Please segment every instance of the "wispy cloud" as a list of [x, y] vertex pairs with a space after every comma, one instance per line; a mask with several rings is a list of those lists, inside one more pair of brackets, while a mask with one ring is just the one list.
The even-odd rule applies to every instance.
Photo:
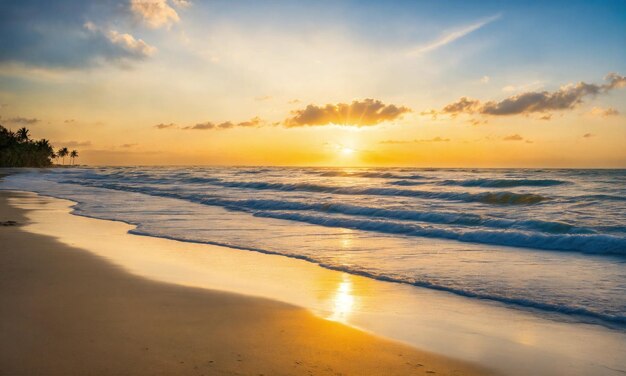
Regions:
[[500, 18], [502, 14], [496, 14], [496, 15], [489, 17], [459, 29], [447, 32], [443, 34], [437, 39], [431, 42], [416, 48], [410, 51], [408, 55], [420, 55], [435, 50], [453, 42], [475, 31]]
[[508, 141], [523, 141], [524, 139], [523, 137], [518, 134], [514, 134], [514, 135], [507, 136], [503, 138], [503, 140]]
[[34, 118], [29, 118], [18, 116], [17, 117], [9, 118], [4, 118], [0, 117], [0, 122], [4, 122], [9, 124], [22, 125], [32, 125], [37, 123], [40, 122], [40, 119]]
[[141, 39], [136, 39], [131, 35], [127, 33], [120, 33], [114, 30], [110, 30], [106, 35], [110, 42], [122, 48], [132, 55], [132, 56], [140, 58], [150, 56], [156, 51], [155, 47], [149, 45]]
[[589, 112], [590, 115], [598, 117], [604, 117], [615, 116], [619, 115], [619, 111], [611, 107], [605, 108], [597, 107], [593, 107]]
[[160, 129], [176, 128], [177, 126], [176, 124], [172, 123], [162, 123], [154, 125], [155, 128]]
[[402, 140], [386, 140], [378, 142], [381, 144], [405, 144], [420, 143], [441, 142], [447, 142], [452, 141], [448, 138], [443, 138], [438, 136], [430, 139], [424, 139]]
[[258, 127], [264, 124], [264, 121], [258, 117], [255, 117], [247, 121], [238, 122], [226, 121], [220, 123], [216, 123], [208, 121], [207, 122], [195, 124], [194, 126], [186, 126], [181, 129], [188, 130], [200, 130], [223, 129], [229, 129], [237, 127], [247, 128], [254, 127]]
[[67, 147], [71, 148], [78, 147], [88, 147], [92, 145], [91, 141], [79, 141], [72, 140], [68, 141], [51, 141], [51, 144], [55, 146], [56, 147]]

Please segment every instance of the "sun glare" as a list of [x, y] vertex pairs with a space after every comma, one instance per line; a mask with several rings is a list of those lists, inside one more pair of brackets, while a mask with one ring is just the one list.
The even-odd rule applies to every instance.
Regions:
[[354, 153], [354, 150], [350, 148], [345, 147], [341, 149], [341, 153], [344, 155], [350, 155]]

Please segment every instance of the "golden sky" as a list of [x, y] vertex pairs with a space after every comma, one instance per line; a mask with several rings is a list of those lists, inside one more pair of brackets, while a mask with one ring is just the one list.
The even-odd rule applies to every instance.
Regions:
[[614, 2], [602, 7], [576, 3], [567, 17], [555, 18], [564, 4], [503, 5], [486, 2], [471, 7], [459, 1], [454, 7], [418, 2], [397, 1], [392, 7], [379, 2], [280, 2], [153, 0], [109, 0], [96, 2], [69, 0], [54, 2], [29, 0], [2, 5], [0, 35], [0, 124], [10, 128], [28, 127], [34, 137], [50, 139], [55, 147], [78, 149], [83, 164], [145, 164], [478, 167], [626, 167], [626, 48], [625, 4]]

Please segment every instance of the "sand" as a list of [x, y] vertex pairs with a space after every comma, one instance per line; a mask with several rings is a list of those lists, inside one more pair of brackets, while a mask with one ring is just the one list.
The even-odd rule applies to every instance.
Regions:
[[139, 375], [172, 374], [211, 375], [481, 375], [490, 372], [475, 365], [424, 352], [402, 344], [386, 340], [333, 321], [324, 320], [301, 308], [270, 300], [223, 292], [174, 285], [148, 280], [134, 275], [83, 249], [74, 248], [49, 237], [26, 232], [21, 227], [27, 220], [25, 210], [12, 207], [7, 203], [8, 197], [19, 198], [20, 193], [0, 192], [0, 224], [11, 220], [17, 223], [0, 226], [0, 375]]

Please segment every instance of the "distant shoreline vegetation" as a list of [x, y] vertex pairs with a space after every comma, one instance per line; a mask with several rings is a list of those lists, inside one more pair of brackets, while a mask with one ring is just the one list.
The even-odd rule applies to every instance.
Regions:
[[64, 166], [65, 164], [65, 157], [69, 157], [72, 166], [78, 155], [78, 150], [69, 151], [67, 147], [60, 148], [56, 153], [53, 147], [47, 139], [34, 140], [30, 138], [30, 132], [26, 127], [21, 128], [14, 132], [0, 125], [0, 167], [50, 167], [54, 166], [53, 159], [57, 159], [57, 164], [60, 157]]

